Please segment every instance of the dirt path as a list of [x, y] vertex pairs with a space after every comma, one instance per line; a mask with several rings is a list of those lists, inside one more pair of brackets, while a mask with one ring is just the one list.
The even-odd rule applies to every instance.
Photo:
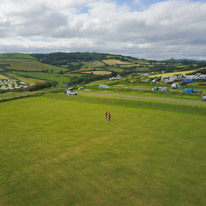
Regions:
[[177, 99], [164, 98], [152, 97], [135, 96], [126, 95], [114, 94], [112, 94], [98, 93], [92, 92], [79, 92], [79, 93], [91, 95], [109, 96], [120, 97], [136, 98], [142, 99], [157, 100], [166, 101], [175, 102], [186, 103], [195, 104], [202, 105], [206, 105], [206, 102], [196, 101], [181, 100]]

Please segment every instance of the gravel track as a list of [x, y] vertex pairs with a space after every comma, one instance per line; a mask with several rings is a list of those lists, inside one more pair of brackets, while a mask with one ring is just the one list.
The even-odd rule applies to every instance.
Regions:
[[135, 96], [126, 95], [114, 94], [97, 93], [93, 92], [79, 92], [79, 93], [91, 95], [107, 96], [122, 97], [135, 98], [144, 99], [155, 100], [168, 101], [173, 102], [186, 103], [195, 104], [202, 105], [206, 105], [206, 102], [200, 101], [193, 101], [183, 100], [175, 99], [165, 98], [151, 97]]

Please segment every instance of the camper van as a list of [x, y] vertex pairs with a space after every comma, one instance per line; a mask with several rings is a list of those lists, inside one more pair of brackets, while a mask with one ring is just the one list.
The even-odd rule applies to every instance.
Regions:
[[72, 89], [74, 88], [71, 88], [67, 89], [65, 92], [64, 90], [64, 94], [71, 95], [77, 95], [77, 92]]
[[107, 85], [100, 85], [97, 87], [102, 88], [109, 88], [109, 86]]
[[178, 89], [179, 88], [179, 84], [177, 83], [173, 83], [171, 86], [172, 89]]

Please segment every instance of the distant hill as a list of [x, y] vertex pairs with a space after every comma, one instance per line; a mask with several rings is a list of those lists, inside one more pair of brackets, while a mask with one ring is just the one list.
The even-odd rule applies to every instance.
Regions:
[[12, 53], [0, 54], [0, 78], [7, 78], [29, 82], [30, 83], [34, 83], [44, 81], [55, 81], [59, 87], [69, 82], [73, 78], [81, 77], [81, 80], [88, 79], [97, 79], [108, 78], [115, 75], [120, 74], [123, 76], [133, 73], [137, 74], [140, 73], [149, 73], [153, 74], [155, 73], [172, 72], [194, 70], [206, 67], [206, 62], [194, 62], [171, 59], [170, 60], [162, 61], [150, 60], [134, 58], [129, 56], [125, 56], [105, 53], [73, 52], [74, 53], [56, 52], [58, 53], [42, 54], [26, 54]]
[[179, 59], [176, 61], [185, 62], [183, 61], [188, 62], [198, 62], [198, 63], [202, 62], [206, 63], [206, 60], [202, 60], [188, 59]]

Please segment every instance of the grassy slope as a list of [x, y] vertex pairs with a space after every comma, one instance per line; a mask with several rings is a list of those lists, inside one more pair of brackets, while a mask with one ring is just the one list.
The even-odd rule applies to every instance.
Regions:
[[54, 73], [57, 73], [61, 71], [67, 71], [66, 69], [54, 66], [41, 63], [40, 63], [36, 61], [13, 61], [15, 62], [10, 62], [11, 64], [11, 66], [7, 68], [11, 70], [25, 71], [29, 71], [27, 72], [34, 71], [39, 71], [46, 70], [51, 71], [52, 69]]
[[[206, 117], [202, 115], [196, 115], [124, 106], [117, 101], [111, 104], [106, 101], [99, 105], [94, 98], [90, 104], [88, 97], [74, 96], [49, 95], [48, 97], [40, 97], [23, 99], [0, 104], [1, 114], [0, 122], [1, 126], [0, 141], [0, 162], [1, 166], [0, 175], [0, 205], [10, 205], [14, 206], [33, 205], [99, 205], [131, 205], [206, 205], [205, 195], [206, 180], [205, 173], [206, 157], [205, 144], [205, 135], [206, 131], [205, 124]], [[103, 119], [106, 111], [112, 112], [112, 122], [107, 122]]]
[[28, 76], [31, 77], [43, 79], [48, 80], [57, 81], [59, 86], [61, 86], [65, 83], [62, 82], [68, 82], [69, 80], [69, 78], [58, 74], [49, 73], [39, 72], [14, 72], [15, 74]]
[[[35, 58], [29, 55], [25, 54], [17, 54], [13, 53], [15, 54], [1, 54], [0, 57], [0, 65], [2, 64], [7, 66], [3, 68], [1, 68], [1, 72], [9, 77], [14, 77], [19, 80], [28, 81], [26, 82], [32, 83], [39, 82], [39, 80], [37, 79], [37, 80], [30, 78], [26, 78], [20, 75], [30, 76], [36, 78], [38, 78], [49, 80], [53, 80], [57, 81], [59, 85], [62, 85], [64, 81], [67, 82], [69, 78], [65, 77], [61, 77], [63, 76], [58, 77], [58, 74], [54, 74], [50, 73], [50, 74], [40, 72], [43, 70], [48, 70], [49, 72], [53, 71], [53, 73], [57, 73], [61, 71], [68, 71], [64, 68], [58, 67], [38, 62]], [[19, 71], [18, 75], [14, 75], [12, 72], [13, 71]], [[6, 67], [7, 71], [3, 71]], [[39, 70], [39, 73], [32, 73], [34, 72], [38, 72]], [[9, 73], [8, 70], [12, 71]], [[17, 73], [13, 72], [16, 74], [18, 73], [16, 72]], [[10, 66], [8, 66], [9, 63]], [[23, 71], [22, 73], [20, 72]]]

